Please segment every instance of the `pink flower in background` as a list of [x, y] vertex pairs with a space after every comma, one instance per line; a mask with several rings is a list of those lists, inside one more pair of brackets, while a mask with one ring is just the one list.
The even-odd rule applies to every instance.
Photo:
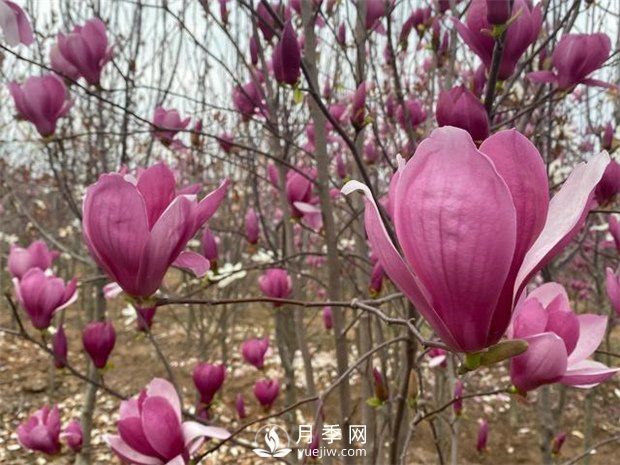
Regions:
[[118, 435], [105, 435], [104, 440], [123, 462], [134, 465], [183, 465], [203, 444], [204, 438], [227, 439], [230, 435], [226, 430], [192, 421], [183, 422], [179, 396], [170, 382], [160, 378], [154, 378], [137, 397], [121, 402], [119, 418], [117, 425]]
[[137, 323], [137, 330], [143, 332], [148, 332], [147, 330], [151, 328], [153, 323], [154, 318], [156, 313], [157, 307], [136, 307]]
[[430, 358], [429, 363], [429, 367], [432, 368], [439, 367], [443, 368], [447, 367], [447, 351], [443, 349], [434, 347], [429, 350], [428, 355]]
[[67, 446], [74, 452], [80, 452], [83, 442], [83, 436], [81, 424], [79, 420], [73, 420], [66, 425], [63, 431], [60, 435], [60, 437]]
[[102, 370], [106, 365], [110, 355], [115, 346], [116, 338], [116, 333], [114, 328], [112, 322], [100, 321], [94, 321], [85, 326], [82, 332], [82, 340], [84, 349], [91, 359], [95, 367]]
[[168, 268], [172, 265], [192, 270], [200, 277], [209, 270], [209, 262], [201, 255], [193, 252], [183, 251], [188, 242], [216, 211], [227, 192], [228, 179], [221, 183], [219, 187], [200, 201], [196, 197], [199, 186], [192, 186], [177, 192], [174, 173], [162, 162], [140, 172], [137, 179], [117, 173], [103, 174], [98, 181], [87, 189], [83, 205], [83, 222], [84, 238], [91, 254], [104, 270], [127, 294], [137, 297], [149, 297], [157, 291]]
[[331, 306], [325, 306], [322, 311], [322, 315], [324, 326], [326, 330], [331, 330], [333, 327], [333, 311]]
[[[281, 268], [272, 268], [265, 271], [259, 278], [259, 286], [264, 295], [271, 298], [285, 299], [289, 297], [292, 291], [292, 281], [287, 271]], [[282, 304], [274, 303], [274, 306], [279, 306]]]
[[453, 404], [453, 410], [456, 416], [461, 416], [463, 409], [463, 397], [464, 387], [463, 383], [461, 379], [457, 379], [454, 384], [454, 398], [455, 400]]
[[354, 93], [352, 97], [351, 107], [350, 114], [350, 121], [354, 128], [359, 129], [363, 127], [365, 123], [366, 117], [365, 109], [366, 99], [366, 82], [362, 82]]
[[383, 286], [383, 281], [385, 274], [383, 267], [379, 261], [376, 261], [374, 265], [372, 270], [370, 283], [369, 287], [370, 295], [375, 297], [380, 294]]
[[533, 291], [517, 306], [508, 337], [526, 340], [529, 345], [526, 352], [511, 359], [510, 370], [512, 382], [517, 389], [524, 393], [545, 384], [549, 384], [558, 382], [566, 385], [587, 388], [595, 386], [609, 378], [620, 369], [615, 367], [611, 369], [599, 362], [588, 359], [598, 347], [604, 337], [607, 324], [607, 317], [593, 314], [574, 314], [564, 287], [556, 283], [546, 283]]
[[[517, 63], [526, 50], [538, 37], [542, 23], [541, 5], [539, 4], [532, 8], [530, 0], [514, 0], [511, 16], [516, 18], [506, 30], [504, 37], [504, 48], [498, 75], [500, 80], [505, 80], [513, 74]], [[492, 26], [487, 19], [487, 0], [473, 0], [467, 12], [466, 25], [455, 18], [456, 28], [461, 37], [470, 48], [483, 62], [487, 70], [491, 69], [492, 58], [495, 41], [487, 31], [492, 30]]]
[[568, 435], [564, 432], [560, 432], [554, 436], [552, 443], [551, 452], [552, 456], [556, 457], [560, 455], [561, 449]]
[[212, 270], [217, 268], [218, 250], [218, 238], [216, 238], [208, 227], [205, 227], [203, 233], [201, 241], [202, 251], [203, 256], [210, 262]]
[[193, 370], [193, 382], [200, 395], [200, 402], [208, 406], [212, 402], [215, 395], [222, 387], [225, 379], [225, 368], [223, 364], [212, 364], [204, 362], [196, 365]]
[[248, 363], [259, 369], [262, 369], [264, 365], [264, 358], [269, 346], [269, 338], [267, 337], [260, 339], [248, 339], [242, 344], [241, 353], [244, 360]]
[[488, 423], [486, 419], [478, 419], [479, 426], [477, 440], [476, 444], [476, 448], [479, 453], [485, 452], [487, 450], [487, 446], [489, 427]]
[[486, 139], [478, 150], [467, 132], [452, 126], [436, 130], [419, 144], [414, 156], [405, 164], [401, 159], [399, 174], [392, 179], [390, 191], [396, 235], [404, 254], [404, 259], [392, 243], [380, 218], [377, 206], [367, 187], [356, 181], [349, 182], [342, 190], [346, 194], [359, 189], [366, 194], [365, 224], [371, 246], [389, 277], [405, 293], [443, 341], [455, 352], [476, 352], [497, 343], [508, 328], [514, 303], [531, 277], [566, 245], [583, 226], [594, 189], [609, 162], [608, 154], [600, 153], [587, 164], [579, 164], [550, 202], [546, 168], [539, 152], [524, 136], [514, 130], [501, 131]]
[[595, 197], [598, 204], [603, 205], [608, 203], [613, 200], [620, 191], [620, 164], [616, 161], [612, 159], [605, 172], [601, 180], [598, 184], [595, 191]]
[[16, 429], [16, 433], [19, 442], [24, 448], [49, 455], [55, 455], [59, 453], [61, 447], [59, 439], [61, 429], [59, 409], [56, 405], [50, 410], [48, 406], [45, 406], [38, 410]]
[[108, 46], [108, 38], [105, 24], [98, 18], [87, 21], [83, 26], [75, 26], [72, 32], [68, 34], [58, 33], [58, 49], [65, 61], [72, 65], [87, 82], [92, 85], [99, 85], [103, 68], [113, 57], [112, 48]]
[[222, 149], [225, 153], [231, 153], [234, 148], [234, 136], [230, 133], [226, 132], [221, 134], [218, 138], [218, 143]]
[[606, 267], [606, 288], [607, 296], [612, 307], [616, 314], [620, 317], [620, 276], [614, 272], [612, 268]]
[[259, 241], [260, 228], [258, 216], [254, 208], [249, 208], [246, 213], [245, 218], [245, 232], [247, 241], [251, 244], [255, 244]]
[[[407, 129], [408, 127], [415, 128], [417, 127], [425, 121], [427, 116], [426, 112], [419, 101], [415, 99], [408, 99], [404, 104], [405, 108], [403, 106], [399, 106], [396, 113], [396, 117], [399, 124], [403, 129]], [[408, 114], [405, 111], [406, 107]]]
[[271, 407], [277, 398], [279, 393], [280, 385], [278, 380], [272, 379], [263, 379], [256, 381], [254, 388], [254, 394], [259, 404], [267, 410]]
[[373, 380], [374, 384], [374, 394], [377, 399], [382, 402], [386, 402], [389, 398], [389, 390], [387, 382], [384, 376], [378, 367], [374, 367], [372, 371]]
[[156, 129], [152, 131], [154, 137], [166, 145], [171, 144], [178, 132], [187, 128], [190, 122], [190, 117], [182, 119], [176, 109], [167, 110], [160, 106], [156, 106], [152, 122]]
[[603, 33], [593, 34], [564, 34], [554, 49], [552, 56], [552, 61], [555, 72], [549, 71], [540, 71], [529, 73], [526, 77], [535, 82], [554, 83], [562, 90], [568, 90], [578, 84], [608, 87], [616, 87], [610, 84], [587, 77], [601, 67], [608, 58], [611, 50], [611, 42], [609, 37]]
[[54, 364], [57, 369], [61, 369], [67, 366], [68, 343], [64, 329], [62, 323], [58, 328], [52, 339], [52, 348], [54, 359]]
[[31, 45], [34, 41], [33, 31], [28, 18], [24, 11], [18, 5], [11, 1], [7, 0], [0, 0], [0, 27], [2, 30], [4, 38], [8, 45], [15, 46], [21, 43], [25, 45]]
[[313, 194], [312, 190], [313, 186], [313, 180], [316, 176], [316, 172], [312, 169], [298, 168], [300, 169], [288, 171], [286, 179], [285, 191], [287, 199], [292, 211], [292, 215], [297, 218], [303, 217], [304, 213], [298, 208], [297, 203], [311, 204], [313, 201]]
[[238, 416], [240, 420], [246, 419], [247, 415], [245, 407], [245, 401], [243, 395], [244, 394], [238, 393], [235, 398], [235, 408]]
[[263, 108], [263, 100], [260, 85], [253, 80], [241, 86], [236, 86], [233, 90], [232, 98], [234, 107], [242, 115], [243, 121], [247, 122], [258, 111]]
[[456, 86], [449, 90], [442, 91], [438, 97], [435, 114], [438, 126], [451, 126], [458, 127], [467, 131], [471, 136], [473, 140], [479, 142], [485, 139], [489, 136], [489, 122], [486, 110], [478, 98], [464, 86]]
[[601, 140], [601, 145], [604, 150], [611, 151], [613, 147], [615, 129], [611, 122], [609, 122], [604, 126], [603, 134]]
[[301, 52], [298, 40], [290, 20], [284, 27], [280, 41], [274, 48], [272, 58], [273, 67], [276, 80], [280, 83], [293, 85], [298, 82], [301, 75]]
[[77, 279], [75, 278], [66, 284], [62, 279], [51, 275], [46, 275], [40, 268], [32, 268], [23, 276], [21, 280], [13, 279], [14, 286], [18, 301], [30, 319], [33, 326], [39, 330], [44, 330], [48, 328], [55, 313], [60, 310], [72, 304], [77, 298]]
[[11, 245], [8, 258], [7, 269], [14, 278], [21, 279], [27, 271], [33, 268], [38, 268], [44, 271], [50, 268], [53, 262], [60, 254], [55, 251], [50, 251], [46, 243], [40, 240], [36, 240], [30, 244], [26, 249], [13, 244]]
[[40, 77], [31, 76], [22, 84], [10, 81], [8, 88], [14, 101], [18, 116], [34, 125], [41, 136], [46, 137], [51, 135], [55, 132], [58, 119], [66, 116], [72, 104], [63, 81], [53, 74], [47, 74]]

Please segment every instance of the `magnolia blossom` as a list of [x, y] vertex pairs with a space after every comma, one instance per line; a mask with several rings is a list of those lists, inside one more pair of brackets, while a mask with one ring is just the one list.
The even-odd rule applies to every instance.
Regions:
[[33, 326], [37, 329], [44, 330], [48, 328], [55, 313], [60, 310], [72, 304], [77, 298], [77, 279], [73, 279], [67, 284], [60, 278], [50, 275], [46, 275], [45, 272], [38, 268], [32, 268], [23, 276], [21, 280], [13, 279], [16, 295], [19, 302], [31, 321]]
[[279, 43], [274, 48], [272, 59], [272, 64], [275, 77], [278, 82], [293, 85], [297, 83], [301, 75], [301, 52], [297, 37], [290, 20], [285, 26]]
[[14, 101], [18, 116], [34, 124], [40, 135], [44, 137], [50, 136], [55, 132], [58, 119], [66, 116], [72, 105], [63, 81], [53, 74], [46, 74], [40, 77], [30, 76], [22, 85], [12, 81], [7, 85]]
[[366, 185], [351, 180], [342, 190], [346, 194], [359, 189], [366, 194], [365, 226], [373, 250], [388, 275], [413, 303], [443, 341], [454, 351], [473, 352], [482, 350], [498, 342], [508, 328], [514, 303], [531, 277], [566, 245], [582, 226], [591, 201], [593, 191], [609, 162], [606, 152], [596, 156], [587, 164], [579, 164], [550, 202], [546, 167], [539, 152], [526, 138], [515, 130], [501, 131], [486, 139], [478, 150], [467, 132], [453, 127], [435, 129], [430, 137], [420, 143], [414, 155], [406, 164], [401, 159], [398, 173], [392, 178], [389, 197], [392, 207], [396, 236], [405, 256], [399, 254], [382, 223], [376, 203]]
[[474, 141], [481, 141], [488, 137], [489, 133], [489, 122], [486, 110], [479, 99], [464, 86], [456, 86], [449, 90], [442, 91], [438, 97], [435, 116], [439, 126], [453, 126], [461, 128], [468, 131]]
[[24, 11], [18, 5], [11, 1], [7, 0], [0, 0], [0, 27], [3, 33], [5, 41], [11, 46], [15, 46], [21, 43], [25, 45], [31, 45], [34, 41], [33, 31], [28, 18]]
[[[111, 60], [113, 55], [111, 46], [108, 46], [108, 39], [105, 24], [98, 18], [87, 21], [83, 26], [75, 26], [72, 32], [68, 34], [58, 33], [58, 49], [63, 59], [79, 72], [79, 75], [83, 76], [90, 85], [99, 85], [103, 68]], [[54, 69], [62, 72], [62, 68], [58, 69]]]
[[286, 270], [281, 268], [270, 268], [259, 278], [259, 286], [262, 292], [268, 297], [280, 299], [285, 299], [289, 297], [292, 291], [292, 282], [291, 278]]
[[245, 361], [259, 369], [262, 369], [264, 365], [264, 358], [269, 346], [269, 338], [267, 337], [261, 339], [248, 339], [242, 344], [241, 351], [242, 356]]
[[[505, 30], [503, 42], [504, 46], [498, 74], [499, 79], [504, 80], [512, 75], [519, 59], [530, 45], [536, 41], [542, 25], [542, 13], [540, 3], [532, 8], [530, 0], [514, 0], [512, 8], [511, 16], [515, 18]], [[487, 70], [491, 68], [493, 52], [495, 41], [488, 32], [494, 28], [487, 18], [487, 0], [473, 0], [467, 12], [466, 25], [455, 19], [456, 28], [461, 37], [471, 49], [483, 62]]]
[[50, 411], [49, 406], [45, 406], [36, 412], [17, 428], [16, 432], [19, 443], [25, 448], [50, 455], [54, 455], [60, 452], [61, 445], [59, 440], [61, 428], [59, 411], [58, 406], [54, 406]]
[[256, 398], [260, 405], [267, 409], [271, 407], [275, 401], [279, 393], [280, 385], [278, 380], [272, 379], [261, 379], [256, 382], [254, 388], [254, 394]]
[[519, 391], [526, 392], [542, 385], [558, 382], [566, 385], [587, 388], [595, 386], [609, 378], [620, 369], [615, 367], [611, 369], [599, 362], [588, 359], [598, 347], [604, 337], [607, 324], [607, 317], [593, 314], [574, 314], [564, 287], [556, 283], [546, 283], [534, 290], [517, 306], [511, 327], [507, 333], [510, 338], [525, 339], [529, 345], [526, 352], [511, 359], [510, 373], [512, 382]]
[[225, 430], [218, 427], [208, 426], [192, 421], [183, 422], [179, 396], [170, 382], [155, 377], [137, 397], [121, 402], [119, 419], [117, 425], [118, 435], [105, 435], [104, 440], [124, 463], [132, 465], [186, 465], [189, 459], [202, 445], [205, 437], [220, 439], [226, 439], [231, 435]]
[[68, 349], [68, 343], [66, 335], [62, 323], [58, 328], [52, 339], [52, 348], [54, 359], [54, 364], [57, 369], [62, 369], [67, 365]]
[[157, 291], [168, 268], [172, 265], [190, 269], [200, 277], [209, 270], [209, 261], [199, 254], [182, 250], [203, 224], [214, 214], [226, 194], [228, 179], [221, 183], [219, 187], [200, 201], [195, 198], [200, 186], [193, 185], [177, 192], [174, 174], [164, 163], [159, 163], [139, 173], [137, 178], [119, 173], [103, 174], [98, 181], [87, 189], [83, 205], [83, 222], [84, 238], [91, 254], [107, 274], [127, 293], [136, 297], [149, 297]]
[[182, 119], [176, 109], [167, 110], [160, 106], [155, 107], [152, 123], [155, 128], [153, 131], [153, 137], [159, 140], [163, 143], [167, 145], [172, 143], [174, 138], [179, 131], [186, 129], [190, 122], [190, 118], [189, 117]]
[[193, 373], [193, 378], [194, 384], [200, 395], [200, 400], [203, 404], [207, 405], [211, 403], [215, 395], [221, 388], [225, 379], [225, 368], [223, 364], [198, 363], [194, 368]]
[[531, 81], [557, 84], [558, 89], [567, 90], [578, 84], [608, 87], [614, 86], [599, 80], [589, 78], [590, 74], [600, 68], [608, 58], [611, 50], [611, 42], [609, 37], [603, 33], [593, 34], [564, 34], [553, 51], [552, 62], [555, 72], [549, 71], [530, 72], [527, 76]]
[[88, 354], [96, 368], [103, 369], [106, 365], [110, 355], [115, 345], [116, 339], [116, 333], [112, 322], [99, 321], [95, 321], [88, 324], [82, 332], [82, 340], [84, 349]]
[[73, 420], [68, 424], [66, 425], [61, 434], [60, 437], [70, 449], [77, 453], [81, 450], [83, 442], [83, 437], [81, 424], [79, 420]]
[[26, 249], [13, 244], [11, 245], [8, 260], [7, 267], [11, 275], [15, 278], [20, 279], [24, 276], [26, 272], [33, 268], [38, 268], [44, 271], [51, 267], [54, 260], [59, 256], [59, 252], [49, 250], [48, 246], [42, 240], [38, 240], [31, 243]]

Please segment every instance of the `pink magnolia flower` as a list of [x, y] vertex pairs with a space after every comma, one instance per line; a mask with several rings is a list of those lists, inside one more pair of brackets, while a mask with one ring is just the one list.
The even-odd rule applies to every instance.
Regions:
[[44, 137], [50, 136], [55, 132], [58, 119], [65, 117], [72, 105], [67, 90], [62, 80], [53, 74], [46, 74], [40, 77], [31, 76], [21, 85], [15, 82], [9, 82], [8, 88], [14, 101], [18, 116], [34, 124], [40, 135]]
[[381, 292], [383, 284], [383, 279], [385, 275], [385, 271], [384, 271], [383, 267], [379, 261], [376, 261], [373, 266], [369, 288], [370, 294], [372, 296], [378, 296]]
[[373, 380], [374, 384], [374, 392], [375, 396], [378, 400], [382, 402], [386, 402], [389, 398], [389, 392], [388, 385], [385, 378], [379, 368], [374, 367], [372, 371]]
[[104, 440], [124, 463], [135, 465], [185, 465], [189, 459], [202, 445], [205, 437], [220, 439], [227, 439], [230, 435], [226, 430], [192, 421], [183, 422], [179, 396], [170, 382], [160, 378], [154, 378], [137, 397], [121, 402], [119, 419], [117, 425], [118, 435], [105, 435]]
[[52, 339], [52, 348], [54, 359], [54, 364], [57, 369], [62, 369], [67, 365], [68, 343], [64, 329], [62, 323], [58, 328]]
[[196, 200], [197, 185], [178, 191], [173, 173], [164, 163], [159, 163], [139, 173], [138, 179], [117, 173], [103, 174], [98, 181], [87, 189], [83, 205], [83, 224], [84, 238], [91, 254], [104, 270], [127, 294], [137, 297], [149, 297], [158, 289], [168, 268], [172, 265], [190, 269], [200, 277], [209, 270], [209, 263], [202, 255], [192, 252], [182, 251], [198, 230], [215, 212], [225, 196], [229, 181], [225, 180], [219, 187], [200, 201]]
[[606, 269], [606, 288], [607, 296], [610, 302], [612, 307], [616, 314], [620, 316], [620, 276], [614, 272], [612, 268], [608, 267]]
[[615, 129], [611, 122], [609, 122], [604, 126], [603, 134], [601, 140], [601, 145], [604, 150], [611, 151], [613, 147]]
[[[265, 271], [259, 278], [259, 286], [262, 292], [267, 296], [272, 298], [285, 299], [289, 297], [292, 291], [292, 282], [291, 278], [286, 270], [281, 268], [272, 268]], [[277, 302], [274, 306], [280, 306]]]
[[[516, 18], [505, 31], [504, 38], [504, 47], [498, 76], [500, 80], [504, 80], [512, 75], [519, 59], [530, 45], [536, 41], [542, 25], [542, 13], [540, 4], [532, 8], [529, 0], [514, 0], [511, 15]], [[482, 61], [488, 71], [491, 67], [493, 50], [495, 41], [486, 31], [493, 29], [487, 18], [487, 0], [473, 0], [467, 12], [466, 25], [455, 19], [457, 31], [465, 42]]]
[[440, 367], [443, 368], [447, 367], [447, 350], [440, 348], [431, 348], [428, 353], [429, 359], [430, 357], [429, 363], [429, 367], [432, 368]]
[[359, 85], [352, 98], [350, 117], [351, 124], [357, 129], [364, 127], [366, 116], [365, 112], [366, 92], [366, 82], [364, 81]]
[[[426, 112], [422, 106], [421, 102], [415, 99], [408, 99], [404, 104], [405, 107], [399, 106], [396, 113], [396, 117], [399, 124], [403, 129], [412, 128], [416, 128], [425, 121], [427, 116]], [[407, 113], [405, 111], [406, 107]]]
[[173, 143], [174, 138], [179, 131], [186, 129], [190, 122], [190, 116], [182, 120], [177, 109], [167, 110], [160, 106], [156, 106], [152, 122], [156, 129], [152, 131], [154, 137], [166, 145]]
[[324, 326], [326, 330], [331, 330], [333, 327], [333, 311], [331, 306], [325, 306], [322, 311], [322, 315]]
[[86, 80], [90, 85], [99, 85], [103, 68], [111, 60], [113, 55], [112, 48], [108, 46], [108, 38], [105, 24], [100, 19], [96, 18], [88, 21], [82, 26], [75, 26], [72, 32], [68, 34], [58, 33], [58, 49], [63, 58], [76, 69]]
[[561, 449], [568, 435], [564, 432], [558, 432], [554, 437], [552, 443], [551, 452], [552, 456], [556, 457], [560, 455]]
[[239, 393], [236, 395], [235, 402], [235, 408], [238, 416], [241, 420], [246, 418], [247, 416], [246, 410], [245, 407], [245, 402], [243, 394]]
[[272, 61], [275, 78], [280, 83], [294, 85], [298, 82], [301, 75], [301, 51], [298, 40], [290, 20], [284, 27], [280, 40], [273, 50]]
[[506, 23], [510, 19], [511, 13], [510, 7], [511, 1], [509, 0], [486, 0], [487, 12], [487, 20], [490, 24], [497, 25], [501, 25]]
[[456, 86], [449, 90], [440, 92], [437, 102], [435, 117], [439, 126], [452, 126], [461, 128], [467, 131], [471, 136], [474, 141], [481, 141], [485, 139], [489, 136], [489, 122], [486, 110], [478, 98], [464, 86]]
[[55, 455], [60, 452], [61, 445], [59, 439], [61, 427], [59, 410], [57, 405], [50, 410], [48, 406], [45, 406], [38, 410], [17, 428], [16, 432], [19, 443], [25, 448], [31, 450], [44, 453], [48, 455]]
[[248, 339], [242, 344], [241, 351], [242, 356], [245, 361], [259, 369], [262, 369], [264, 365], [264, 358], [269, 346], [269, 338], [267, 337], [260, 339]]
[[40, 240], [36, 240], [30, 244], [26, 249], [13, 244], [11, 245], [7, 265], [8, 270], [14, 278], [21, 279], [27, 271], [33, 268], [38, 268], [44, 271], [50, 268], [54, 260], [59, 256], [59, 252], [54, 251], [50, 251], [46, 243]]
[[242, 116], [243, 121], [248, 122], [251, 118], [251, 117], [263, 108], [263, 101], [262, 92], [258, 83], [254, 80], [253, 80], [241, 86], [236, 86], [233, 90], [232, 98], [234, 107]]
[[286, 179], [285, 191], [288, 203], [291, 207], [293, 217], [300, 218], [304, 216], [304, 212], [298, 208], [298, 204], [311, 204], [313, 201], [313, 180], [317, 173], [311, 169], [298, 168], [300, 169], [288, 171]]
[[251, 244], [256, 244], [259, 239], [260, 229], [258, 216], [254, 208], [249, 208], [246, 213], [245, 218], [245, 232], [247, 241]]
[[157, 307], [136, 307], [137, 321], [137, 331], [145, 332], [152, 327], [153, 321], [156, 314]]
[[35, 328], [39, 330], [43, 330], [48, 328], [55, 313], [60, 310], [72, 304], [77, 298], [77, 279], [72, 279], [69, 283], [65, 284], [63, 280], [52, 275], [48, 276], [40, 268], [32, 268], [23, 276], [21, 280], [13, 279], [16, 295], [19, 302], [27, 314]]
[[614, 87], [613, 85], [587, 77], [593, 72], [600, 68], [608, 58], [611, 50], [611, 42], [609, 37], [603, 33], [593, 34], [566, 34], [562, 36], [552, 54], [552, 62], [555, 72], [549, 71], [530, 72], [527, 76], [532, 81], [556, 84], [560, 90], [567, 90], [578, 84], [608, 87]]
[[260, 405], [267, 409], [271, 407], [277, 398], [279, 393], [280, 385], [278, 380], [272, 379], [262, 379], [257, 381], [256, 382], [254, 388], [254, 394], [256, 398]]
[[215, 395], [222, 388], [225, 378], [225, 368], [223, 364], [212, 364], [204, 362], [206, 363], [200, 363], [195, 366], [193, 372], [193, 378], [194, 384], [200, 395], [200, 402], [208, 406], [211, 403]]
[[401, 160], [398, 174], [391, 180], [390, 191], [396, 235], [404, 254], [403, 258], [392, 243], [380, 218], [378, 208], [367, 186], [352, 180], [343, 189], [344, 194], [361, 189], [366, 195], [365, 225], [370, 243], [389, 277], [414, 304], [442, 340], [454, 351], [475, 352], [497, 343], [508, 328], [514, 303], [529, 279], [567, 244], [583, 225], [593, 191], [610, 160], [606, 152], [595, 156], [590, 163], [578, 165], [555, 197], [549, 203], [549, 189], [545, 165], [539, 152], [526, 138], [515, 130], [501, 131], [486, 139], [478, 150], [467, 132], [448, 126], [433, 131], [430, 137], [420, 143], [414, 155], [406, 164]]
[[453, 404], [453, 410], [456, 416], [460, 416], [462, 414], [463, 406], [463, 399], [464, 385], [461, 379], [457, 379], [454, 384], [454, 398], [455, 400]]
[[60, 437], [71, 450], [76, 453], [80, 451], [82, 447], [83, 441], [83, 437], [81, 424], [79, 420], [73, 420], [67, 424], [63, 431], [60, 435]]
[[476, 448], [479, 453], [485, 452], [487, 450], [487, 446], [489, 426], [486, 419], [478, 419], [479, 426], [478, 435], [477, 437]]
[[102, 370], [106, 365], [110, 355], [115, 345], [116, 339], [116, 333], [114, 328], [112, 322], [100, 321], [94, 321], [85, 326], [82, 332], [82, 340], [84, 349], [91, 359], [95, 367]]
[[208, 227], [205, 227], [203, 233], [201, 241], [202, 249], [202, 253], [205, 258], [211, 263], [211, 267], [216, 266], [218, 257], [218, 244], [219, 240], [216, 238]]
[[24, 11], [19, 6], [13, 2], [8, 0], [0, 0], [0, 27], [3, 33], [5, 41], [11, 46], [15, 46], [21, 43], [25, 45], [31, 45], [34, 41], [33, 32], [28, 18]]
[[574, 314], [564, 287], [556, 283], [546, 283], [534, 290], [518, 305], [508, 334], [509, 338], [524, 339], [529, 345], [526, 352], [511, 359], [510, 373], [512, 382], [518, 390], [525, 393], [542, 385], [559, 382], [566, 385], [587, 388], [595, 386], [609, 378], [620, 369], [615, 367], [611, 369], [599, 362], [587, 359], [597, 348], [604, 337], [607, 324], [607, 317], [593, 314]]

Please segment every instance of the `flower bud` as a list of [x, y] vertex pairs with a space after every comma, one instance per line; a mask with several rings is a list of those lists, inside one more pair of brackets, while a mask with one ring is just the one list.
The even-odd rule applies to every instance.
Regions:
[[100, 369], [104, 368], [115, 345], [116, 339], [116, 334], [112, 322], [100, 321], [96, 321], [88, 324], [84, 329], [82, 333], [82, 339], [84, 350], [87, 352], [96, 368]]

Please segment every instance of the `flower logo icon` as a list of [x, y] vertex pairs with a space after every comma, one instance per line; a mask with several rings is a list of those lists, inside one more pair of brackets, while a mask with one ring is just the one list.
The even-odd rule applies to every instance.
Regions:
[[[263, 427], [257, 432], [255, 440], [258, 443], [261, 437], [267, 447], [266, 449], [258, 448], [253, 449], [253, 452], [260, 457], [269, 458], [281, 458], [286, 456], [293, 450], [288, 447], [290, 443], [290, 439], [286, 431], [281, 426], [270, 424]], [[281, 434], [286, 440], [286, 445], [285, 447], [281, 441]]]

